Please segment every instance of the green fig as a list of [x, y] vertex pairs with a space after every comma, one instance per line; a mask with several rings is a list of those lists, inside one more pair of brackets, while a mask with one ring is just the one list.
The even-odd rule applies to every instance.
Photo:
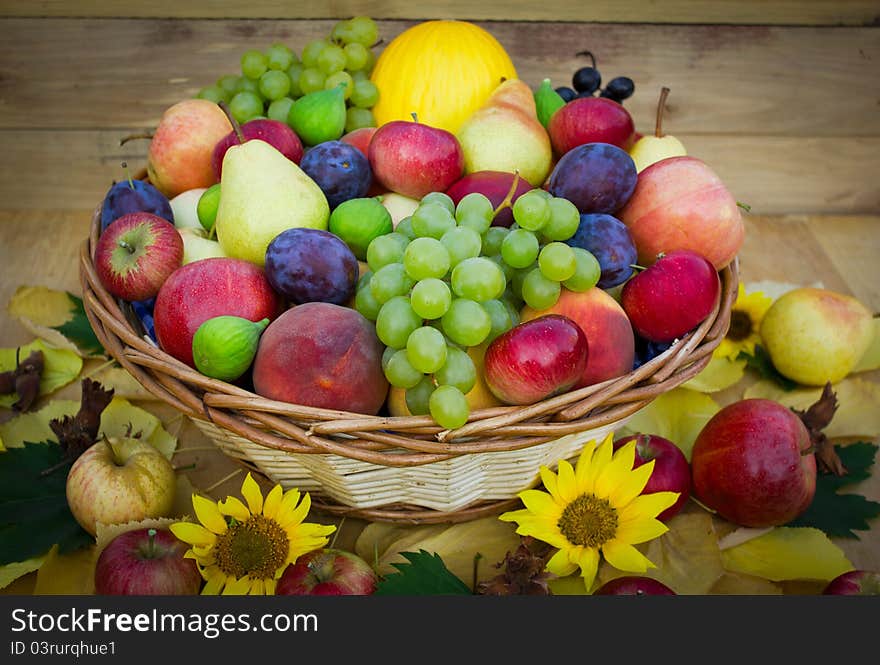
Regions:
[[565, 101], [553, 87], [549, 78], [545, 78], [534, 94], [537, 115], [540, 122], [546, 129], [550, 119], [555, 112], [565, 104]]
[[256, 322], [238, 316], [222, 315], [208, 319], [199, 326], [193, 338], [193, 357], [196, 368], [204, 375], [224, 381], [233, 381], [241, 377], [250, 366], [256, 353], [260, 336], [269, 323], [268, 317]]
[[343, 83], [331, 89], [321, 90], [306, 94], [295, 101], [291, 107], [288, 116], [288, 123], [307, 146], [312, 146], [328, 141], [340, 139], [344, 132], [346, 120], [346, 104]]

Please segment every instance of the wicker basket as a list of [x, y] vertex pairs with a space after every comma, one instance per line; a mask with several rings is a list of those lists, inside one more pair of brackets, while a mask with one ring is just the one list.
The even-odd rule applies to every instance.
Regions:
[[429, 417], [384, 417], [314, 408], [266, 399], [230, 384], [207, 377], [155, 347], [125, 304], [109, 294], [97, 278], [92, 255], [100, 230], [100, 209], [94, 213], [89, 238], [83, 242], [80, 254], [80, 273], [85, 311], [104, 349], [154, 395], [189, 417], [224, 453], [275, 482], [312, 493], [315, 508], [332, 514], [403, 523], [458, 522], [497, 513], [517, 503], [516, 493], [539, 483], [539, 467], [575, 456], [587, 440], [598, 439], [625, 424], [627, 419], [660, 395], [692, 378], [705, 367], [727, 330], [738, 283], [738, 264], [736, 260], [720, 272], [722, 289], [713, 313], [697, 328], [660, 355], [626, 375], [525, 406], [506, 406], [473, 411], [467, 423], [457, 430], [443, 430]]

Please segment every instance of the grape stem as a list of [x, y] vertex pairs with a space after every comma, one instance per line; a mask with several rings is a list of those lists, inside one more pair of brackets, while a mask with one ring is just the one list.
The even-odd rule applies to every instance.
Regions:
[[138, 139], [153, 139], [153, 134], [149, 132], [144, 132], [130, 135], [121, 139], [120, 142], [120, 146], [125, 145], [128, 141]]
[[665, 107], [666, 100], [670, 91], [669, 87], [662, 87], [658, 103], [655, 125], [655, 137], [659, 138], [663, 138], [662, 125], [662, 118]]
[[594, 56], [588, 49], [583, 51], [576, 52], [576, 56], [588, 56], [591, 60], [592, 66], [595, 70], [596, 66], [596, 61]]
[[493, 211], [492, 215], [493, 219], [496, 217], [499, 212], [505, 208], [512, 206], [512, 199], [517, 189], [520, 177], [518, 168], [514, 173], [514, 177], [510, 188], [505, 197]]
[[246, 140], [241, 129], [240, 125], [233, 115], [230, 108], [226, 102], [221, 100], [218, 105], [227, 117], [240, 144], [244, 144]]

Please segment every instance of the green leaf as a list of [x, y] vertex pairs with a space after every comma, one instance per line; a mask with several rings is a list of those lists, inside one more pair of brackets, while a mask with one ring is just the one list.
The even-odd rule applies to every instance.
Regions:
[[106, 352], [94, 332], [85, 312], [82, 299], [68, 293], [69, 297], [73, 304], [71, 312], [71, 318], [63, 324], [56, 327], [59, 332], [74, 343], [79, 348], [89, 355], [106, 355]]
[[410, 563], [396, 563], [390, 564], [400, 572], [389, 574], [380, 581], [375, 592], [378, 595], [472, 595], [472, 591], [456, 576], [449, 571], [440, 556], [421, 549], [417, 552], [403, 552], [399, 553]]
[[93, 544], [94, 540], [76, 521], [69, 509], [66, 497], [66, 481], [69, 465], [64, 465], [45, 475], [43, 471], [60, 463], [64, 457], [60, 446], [52, 443], [26, 443], [21, 448], [11, 448], [0, 454], [0, 565], [23, 561], [46, 553], [56, 543], [63, 554]]
[[860, 539], [854, 531], [866, 531], [871, 529], [868, 521], [880, 515], [880, 503], [866, 499], [863, 495], [853, 493], [839, 494], [839, 489], [866, 479], [870, 476], [870, 468], [874, 462], [878, 446], [867, 442], [857, 442], [843, 446], [838, 445], [834, 448], [848, 472], [845, 476], [837, 476], [833, 474], [818, 474], [816, 482], [816, 490], [814, 498], [807, 510], [792, 522], [788, 526], [809, 527], [819, 528], [830, 537]]
[[765, 349], [760, 345], [755, 345], [755, 355], [751, 355], [741, 351], [736, 360], [746, 360], [748, 367], [758, 372], [763, 378], [774, 382], [786, 390], [792, 390], [796, 388], [798, 384], [782, 375], [773, 364], [769, 355]]

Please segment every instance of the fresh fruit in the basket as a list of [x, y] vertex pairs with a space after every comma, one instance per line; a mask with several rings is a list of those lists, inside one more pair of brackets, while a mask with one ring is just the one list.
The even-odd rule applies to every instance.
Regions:
[[187, 99], [174, 104], [164, 112], [151, 138], [148, 151], [147, 170], [150, 182], [169, 199], [184, 191], [212, 185], [216, 180], [212, 165], [213, 148], [230, 130], [229, 119], [217, 104], [204, 99]]
[[373, 110], [378, 127], [395, 120], [406, 120], [415, 112], [422, 122], [455, 133], [469, 116], [481, 106], [502, 80], [517, 78], [516, 69], [504, 48], [490, 32], [470, 22], [447, 20], [423, 21], [407, 29], [391, 41], [380, 54], [370, 78], [382, 92]]
[[568, 102], [551, 116], [547, 129], [555, 155], [561, 157], [574, 148], [589, 143], [608, 143], [624, 150], [629, 149], [634, 141], [634, 123], [629, 111], [616, 101], [599, 97], [582, 97]]
[[311, 92], [296, 100], [291, 107], [288, 116], [288, 123], [306, 146], [314, 146], [327, 141], [337, 140], [345, 133], [346, 107], [343, 84], [332, 88]]
[[556, 304], [544, 310], [537, 310], [527, 306], [521, 312], [522, 320], [527, 321], [549, 313], [564, 315], [577, 323], [585, 334], [589, 347], [589, 356], [580, 380], [574, 386], [578, 388], [625, 375], [631, 371], [635, 355], [635, 341], [631, 323], [619, 303], [605, 290], [595, 287], [583, 292], [574, 292], [564, 287]]
[[329, 231], [343, 240], [360, 261], [366, 260], [366, 251], [371, 241], [378, 236], [394, 232], [392, 215], [379, 199], [374, 197], [350, 198], [336, 207], [331, 213], [328, 225]]
[[[472, 193], [480, 193], [486, 196], [495, 210], [503, 202], [513, 186], [516, 175], [510, 172], [486, 170], [468, 173], [451, 185], [445, 192], [457, 206], [464, 197]], [[492, 219], [492, 225], [510, 227], [513, 222], [512, 206], [505, 206]], [[516, 186], [510, 201], [512, 205], [519, 196], [533, 188], [525, 179], [520, 178], [516, 182]]]
[[183, 251], [182, 266], [206, 258], [226, 257], [227, 256], [223, 249], [217, 241], [208, 237], [207, 232], [201, 229], [186, 227], [186, 228], [177, 229], [183, 242]]
[[691, 453], [692, 485], [694, 496], [707, 507], [733, 523], [749, 527], [763, 527], [783, 525], [796, 518], [808, 508], [814, 496], [816, 487], [816, 461], [809, 432], [799, 416], [787, 407], [775, 401], [755, 398], [741, 400], [725, 406], [710, 419], [698, 434]]
[[537, 116], [543, 127], [546, 129], [553, 114], [567, 102], [552, 85], [550, 78], [544, 78], [534, 94], [535, 103]]
[[358, 148], [340, 140], [333, 140], [318, 144], [307, 151], [300, 164], [303, 171], [316, 182], [326, 196], [331, 211], [345, 201], [366, 196], [372, 183], [372, 171], [367, 157], [362, 154]]
[[774, 366], [781, 374], [796, 382], [806, 385], [821, 386], [827, 382], [836, 383], [848, 375], [866, 352], [874, 338], [875, 330], [871, 311], [855, 297], [827, 289], [811, 287], [800, 287], [784, 294], [775, 300], [765, 314], [760, 327], [761, 339]]
[[199, 229], [203, 228], [199, 220], [197, 209], [199, 200], [208, 188], [195, 188], [180, 193], [169, 201], [173, 216], [173, 223], [178, 229], [187, 228], [195, 228]]
[[607, 581], [594, 591], [592, 595], [677, 595], [670, 587], [659, 581], [646, 576], [623, 576]]
[[101, 227], [102, 231], [109, 227], [110, 223], [126, 214], [134, 212], [144, 212], [151, 213], [175, 224], [175, 219], [172, 207], [168, 198], [154, 186], [147, 181], [129, 178], [113, 183], [105, 195], [102, 203], [101, 214]]
[[275, 148], [260, 140], [250, 140], [242, 144], [230, 147], [225, 156], [221, 185], [222, 193], [215, 224], [217, 238], [227, 255], [249, 261], [259, 266], [263, 266], [267, 246], [273, 238], [286, 229], [304, 227], [326, 230], [330, 212], [327, 198], [316, 183], [296, 164], [284, 156]]
[[606, 289], [623, 284], [633, 275], [637, 256], [635, 244], [626, 226], [618, 218], [606, 213], [591, 213], [589, 214], [580, 214], [577, 231], [565, 242], [573, 247], [580, 247], [596, 258], [600, 267], [600, 277], [597, 283], [599, 288]]
[[719, 276], [713, 265], [701, 255], [688, 250], [679, 250], [663, 254], [654, 264], [639, 272], [623, 285], [620, 295], [620, 302], [638, 335], [656, 342], [670, 342], [682, 336], [696, 327], [712, 313], [721, 289]]
[[420, 201], [416, 199], [394, 192], [385, 192], [376, 197], [382, 204], [390, 214], [394, 228], [396, 228], [399, 222], [405, 218], [410, 217], [417, 208]]
[[566, 198], [575, 204], [582, 214], [598, 213], [614, 214], [629, 201], [637, 186], [638, 175], [631, 157], [623, 149], [607, 143], [587, 143], [575, 147], [561, 157], [551, 172], [548, 182], [548, 190], [553, 196]]
[[669, 157], [686, 156], [687, 150], [681, 141], [675, 136], [663, 133], [662, 120], [669, 88], [664, 86], [661, 90], [660, 98], [658, 103], [654, 133], [650, 135], [645, 135], [638, 139], [630, 149], [629, 152], [639, 172], [656, 162]]
[[221, 186], [219, 182], [205, 189], [199, 198], [196, 207], [196, 213], [200, 227], [209, 233], [213, 234], [217, 213], [219, 206], [221, 191]]
[[297, 558], [295, 562], [287, 566], [278, 581], [275, 594], [280, 595], [349, 596], [356, 595], [370, 595], [375, 592], [379, 581], [378, 575], [366, 561], [354, 553], [334, 548], [327, 547], [304, 554]]
[[220, 315], [207, 320], [199, 326], [193, 338], [193, 356], [195, 367], [204, 375], [224, 381], [236, 381], [250, 368], [258, 346], [260, 335], [270, 322], [268, 317], [256, 322], [237, 316]]
[[339, 140], [355, 147], [366, 157], [368, 157], [369, 144], [377, 128], [375, 127], [362, 127], [345, 133]]
[[231, 147], [253, 139], [259, 139], [271, 145], [294, 163], [299, 164], [303, 158], [304, 150], [301, 139], [290, 126], [283, 122], [265, 118], [256, 118], [243, 123], [237, 130], [233, 129], [216, 144], [212, 154], [212, 168], [214, 172], [216, 181], [220, 182], [222, 175], [223, 159], [227, 151]]
[[842, 573], [830, 581], [823, 590], [823, 595], [880, 595], [880, 573], [874, 571], [862, 570], [857, 569]]
[[578, 325], [567, 317], [554, 314], [550, 314], [518, 324], [489, 343], [484, 358], [486, 384], [494, 395], [507, 404], [527, 405], [566, 391], [573, 387], [582, 377], [589, 353], [587, 339]]
[[198, 594], [202, 584], [202, 577], [194, 560], [184, 556], [189, 546], [178, 539], [166, 528], [141, 528], [124, 532], [115, 537], [102, 549], [95, 566], [94, 577], [95, 593], [99, 595], [141, 595], [145, 596], [194, 595]]
[[383, 347], [371, 322], [353, 309], [329, 303], [313, 302], [295, 306], [276, 318], [263, 333], [253, 365], [253, 381], [255, 392], [267, 398], [297, 404], [373, 415], [377, 413], [385, 401], [389, 386], [381, 366]]
[[150, 443], [136, 438], [104, 438], [96, 442], [78, 457], [71, 467], [66, 481], [66, 497], [71, 512], [79, 524], [90, 534], [95, 535], [97, 522], [108, 525], [168, 516], [173, 506], [176, 483], [175, 473], [170, 461]]
[[571, 87], [575, 93], [587, 95], [592, 95], [600, 89], [602, 81], [602, 77], [597, 65], [595, 56], [589, 51], [583, 51], [576, 54], [579, 56], [586, 56], [590, 58], [591, 64], [580, 67], [572, 74]]
[[640, 171], [635, 189], [626, 204], [617, 215], [629, 228], [637, 247], [640, 265], [647, 266], [654, 262], [660, 253], [683, 249], [703, 254], [719, 271], [733, 260], [743, 243], [745, 232], [744, 224], [736, 201], [721, 179], [705, 162], [692, 156], [668, 157]]
[[180, 267], [168, 277], [157, 295], [154, 310], [155, 329], [161, 349], [193, 368], [192, 341], [198, 327], [208, 319], [222, 315], [240, 316], [256, 322], [266, 318], [273, 319], [281, 309], [281, 300], [268, 281], [263, 270], [250, 262], [229, 257], [218, 257], [199, 260]]
[[132, 301], [131, 306], [133, 312], [140, 322], [146, 335], [155, 342], [156, 340], [153, 311], [155, 299], [151, 299], [140, 301]]
[[369, 161], [375, 180], [390, 190], [409, 197], [419, 199], [433, 191], [443, 192], [463, 175], [464, 157], [461, 145], [455, 135], [441, 128], [426, 124], [421, 117], [413, 120], [396, 120], [383, 125], [374, 133], [369, 145]]
[[94, 262], [97, 275], [103, 286], [113, 295], [127, 301], [144, 300], [155, 296], [168, 276], [181, 265], [184, 249], [183, 241], [177, 229], [166, 220], [150, 213], [137, 212], [124, 215], [113, 222], [100, 236], [94, 250]]
[[356, 256], [342, 239], [329, 231], [306, 228], [291, 228], [280, 233], [268, 244], [264, 269], [268, 280], [274, 289], [292, 304], [319, 301], [345, 305], [354, 295], [359, 275], [359, 266]]
[[542, 185], [550, 171], [552, 159], [552, 150], [547, 132], [538, 119], [532, 91], [524, 81], [517, 79], [509, 79], [504, 81], [494, 90], [485, 103], [462, 124], [456, 135], [462, 147], [465, 174], [483, 171], [519, 172], [519, 176], [535, 187]]
[[631, 78], [624, 76], [618, 76], [609, 81], [600, 93], [600, 98], [606, 98], [620, 103], [632, 96], [635, 90], [635, 86], [634, 82]]
[[654, 466], [650, 477], [641, 494], [649, 494], [662, 491], [670, 491], [679, 493], [679, 499], [671, 506], [658, 515], [657, 519], [665, 522], [680, 512], [689, 499], [691, 490], [691, 471], [689, 462], [680, 448], [667, 438], [652, 434], [639, 433], [614, 440], [614, 449], [616, 450], [632, 440], [636, 440], [635, 458], [633, 469], [653, 460]]
[[646, 339], [637, 334], [635, 336], [635, 346], [636, 352], [633, 367], [635, 369], [652, 360], [666, 351], [673, 345], [669, 342], [654, 342]]

